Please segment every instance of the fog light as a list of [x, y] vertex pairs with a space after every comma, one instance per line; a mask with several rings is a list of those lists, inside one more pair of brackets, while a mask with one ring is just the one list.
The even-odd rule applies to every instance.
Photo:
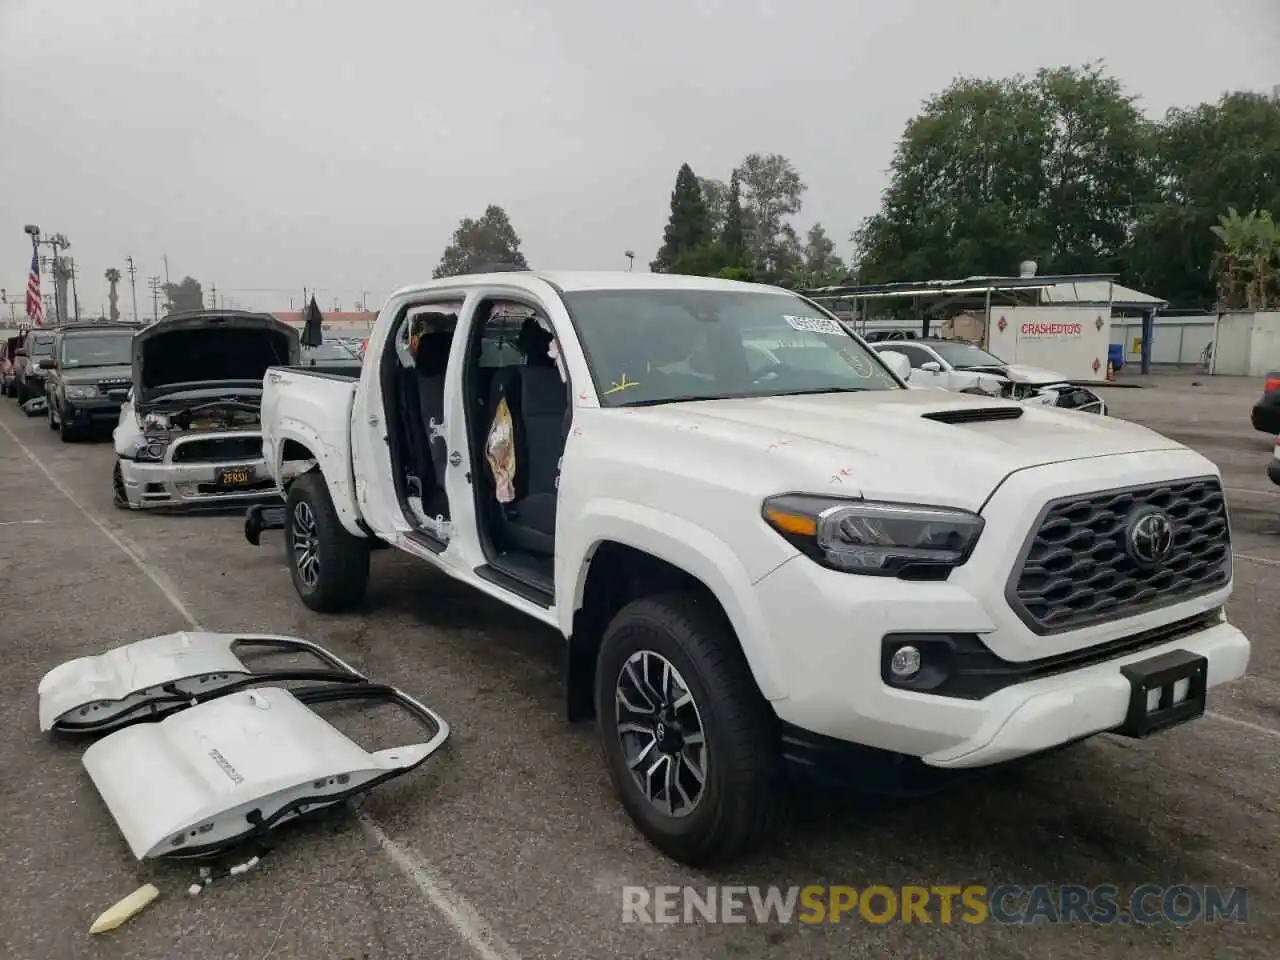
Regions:
[[890, 662], [890, 671], [894, 677], [901, 679], [907, 679], [917, 674], [921, 667], [921, 653], [915, 646], [902, 646], [893, 653]]

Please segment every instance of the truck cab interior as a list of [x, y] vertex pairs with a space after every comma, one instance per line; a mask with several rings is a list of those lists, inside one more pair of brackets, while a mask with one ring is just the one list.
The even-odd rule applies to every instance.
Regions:
[[494, 301], [480, 304], [469, 347], [463, 381], [467, 399], [468, 427], [479, 536], [490, 563], [477, 573], [531, 600], [549, 606], [554, 596], [553, 569], [559, 468], [571, 422], [569, 388], [548, 321], [527, 305]]
[[459, 305], [445, 304], [409, 309], [391, 334], [394, 348], [385, 353], [381, 375], [395, 488], [403, 512], [431, 548], [442, 549], [448, 538], [441, 525], [449, 523], [450, 513], [445, 483], [449, 452], [444, 430], [445, 373], [457, 323]]

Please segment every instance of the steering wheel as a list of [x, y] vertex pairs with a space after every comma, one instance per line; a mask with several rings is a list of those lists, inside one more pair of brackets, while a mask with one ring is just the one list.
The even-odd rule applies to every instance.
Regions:
[[757, 383], [770, 374], [777, 374], [790, 366], [782, 361], [774, 360], [767, 362], [758, 370], [752, 374], [752, 382]]

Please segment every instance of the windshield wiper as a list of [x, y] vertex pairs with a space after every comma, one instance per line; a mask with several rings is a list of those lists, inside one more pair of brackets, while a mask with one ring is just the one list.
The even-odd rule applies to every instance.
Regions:
[[678, 395], [667, 397], [655, 398], [625, 402], [619, 402], [613, 406], [619, 407], [642, 407], [672, 403], [719, 400], [725, 397], [701, 395]]
[[848, 393], [865, 392], [871, 388], [857, 387], [851, 387], [830, 386], [826, 387], [809, 388], [790, 391], [784, 391], [761, 396], [789, 396], [812, 395], [831, 393]]

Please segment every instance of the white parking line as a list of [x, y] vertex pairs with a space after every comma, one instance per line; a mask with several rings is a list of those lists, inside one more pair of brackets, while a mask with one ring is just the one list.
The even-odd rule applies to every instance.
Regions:
[[1270, 490], [1257, 490], [1245, 488], [1223, 487], [1223, 490], [1229, 493], [1265, 497], [1274, 497], [1280, 494], [1280, 487]]
[[[391, 840], [375, 823], [362, 814], [359, 819], [365, 830], [378, 843], [379, 848], [417, 889], [426, 901], [442, 915], [471, 950], [483, 960], [520, 960], [519, 956], [499, 938], [464, 897], [448, 891], [430, 866], [418, 853]], [[161, 572], [151, 567], [143, 558], [140, 551], [114, 532], [74, 495], [22, 441], [1, 418], [0, 426], [13, 442], [48, 479], [53, 487], [74, 506], [151, 581], [194, 631], [204, 629], [180, 597], [176, 589]]]
[[1206, 711], [1205, 715], [1213, 719], [1256, 732], [1272, 738], [1280, 739], [1280, 731], [1247, 721], [1242, 720], [1219, 713], [1210, 711]]
[[1280, 566], [1280, 560], [1255, 556], [1241, 553], [1233, 553], [1233, 558], [1273, 566]]

